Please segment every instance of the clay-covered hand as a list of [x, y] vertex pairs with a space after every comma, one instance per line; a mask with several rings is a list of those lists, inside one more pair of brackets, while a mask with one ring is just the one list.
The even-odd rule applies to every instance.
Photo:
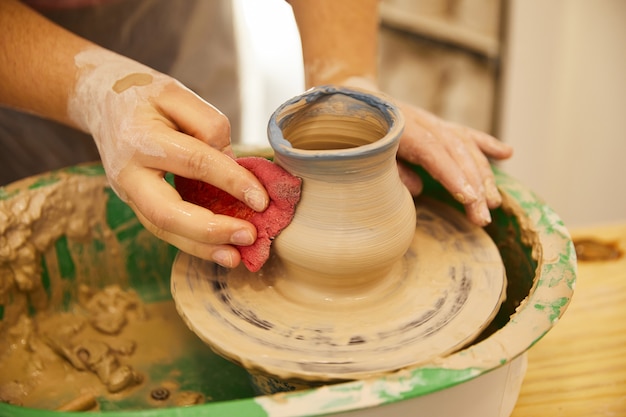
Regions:
[[133, 209], [144, 226], [158, 237], [193, 255], [230, 267], [240, 263], [240, 254], [233, 245], [251, 245], [256, 239], [256, 228], [247, 221], [223, 215], [217, 215], [206, 209], [182, 200], [174, 188], [163, 178], [167, 172], [209, 183], [227, 192], [257, 211], [263, 211], [268, 203], [267, 193], [256, 177], [234, 161], [230, 143], [230, 124], [224, 115], [174, 79], [131, 60], [105, 50], [93, 48], [85, 50], [76, 56], [78, 75], [75, 90], [69, 100], [68, 110], [70, 118], [79, 126], [93, 135], [98, 147], [107, 176], [113, 189]]
[[[487, 158], [504, 159], [513, 154], [510, 147], [483, 133], [444, 121], [425, 111], [404, 103], [396, 102], [406, 117], [405, 132], [400, 142], [399, 158], [413, 164], [421, 165], [450, 191], [455, 198], [464, 204], [469, 218], [478, 225], [484, 225], [492, 219], [488, 209], [498, 206], [501, 200]], [[378, 91], [377, 81], [377, 38], [379, 34], [379, 2], [375, 0], [325, 1], [289, 0], [295, 16], [302, 43], [306, 87], [334, 84], [360, 88], [374, 92]], [[405, 166], [400, 171], [409, 189], [415, 194], [421, 190], [421, 181]]]
[[[399, 159], [414, 164], [420, 165], [445, 187], [456, 199], [464, 205], [468, 218], [476, 224], [483, 226], [491, 221], [490, 209], [498, 207], [501, 203], [501, 197], [496, 186], [494, 175], [491, 169], [488, 158], [505, 159], [512, 155], [512, 147], [485, 133], [444, 120], [424, 110], [402, 102], [396, 102], [405, 116], [405, 129], [400, 141], [398, 153]], [[416, 196], [421, 191], [422, 183], [418, 176], [408, 167], [400, 162], [399, 167], [402, 179], [412, 193]]]

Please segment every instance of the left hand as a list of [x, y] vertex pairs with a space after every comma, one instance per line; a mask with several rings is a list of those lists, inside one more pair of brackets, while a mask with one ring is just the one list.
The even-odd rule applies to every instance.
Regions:
[[[405, 129], [401, 138], [398, 153], [399, 159], [412, 164], [420, 165], [445, 187], [455, 199], [464, 205], [468, 217], [473, 223], [482, 226], [491, 222], [491, 216], [489, 210], [498, 207], [502, 200], [495, 183], [495, 179], [488, 158], [501, 159], [509, 158], [513, 151], [512, 147], [485, 133], [441, 119], [433, 114], [409, 104], [395, 101], [405, 116]], [[422, 187], [422, 182], [415, 172], [399, 161], [400, 174], [404, 182], [413, 195], [420, 194]]]
[[[486, 134], [442, 120], [426, 111], [390, 98], [403, 111], [405, 118], [405, 130], [399, 145], [398, 158], [409, 163], [421, 165], [464, 205], [469, 219], [480, 226], [491, 222], [489, 208], [496, 208], [502, 202], [487, 158], [506, 159], [513, 153], [511, 147]], [[288, 0], [292, 7], [301, 38], [305, 73], [305, 84], [307, 88], [323, 85], [339, 85], [358, 88], [373, 92], [378, 91], [377, 74], [377, 42], [380, 20], [378, 0], [319, 0], [315, 1], [299, 0]], [[421, 190], [421, 181], [410, 169], [400, 163], [400, 173], [412, 194], [418, 194]]]

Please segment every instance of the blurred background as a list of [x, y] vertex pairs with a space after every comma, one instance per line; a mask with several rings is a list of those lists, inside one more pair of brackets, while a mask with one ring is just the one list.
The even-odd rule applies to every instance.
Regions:
[[[626, 178], [626, 15], [625, 0], [381, 0], [380, 80], [383, 91], [427, 109], [443, 117], [493, 134], [516, 148], [514, 157], [499, 166], [534, 191], [556, 211], [568, 226], [607, 224], [626, 221], [626, 188], [622, 183]], [[284, 0], [234, 0], [234, 13], [240, 72], [242, 103], [241, 137], [243, 143], [266, 145], [265, 129], [270, 114], [285, 100], [301, 92], [303, 88], [301, 52], [297, 30], [289, 7]]]

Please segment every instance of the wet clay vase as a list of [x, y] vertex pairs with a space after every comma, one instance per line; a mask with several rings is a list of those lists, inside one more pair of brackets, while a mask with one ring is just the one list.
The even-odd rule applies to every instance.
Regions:
[[252, 273], [242, 267], [229, 270], [181, 252], [172, 268], [171, 289], [178, 311], [191, 329], [217, 353], [246, 368], [261, 394], [363, 378], [412, 366], [449, 354], [472, 342], [495, 316], [504, 297], [506, 284], [504, 266], [494, 243], [483, 229], [468, 222], [462, 213], [446, 205], [422, 197], [415, 202], [399, 178], [395, 157], [404, 122], [397, 108], [381, 96], [329, 86], [312, 89], [280, 106], [270, 119], [268, 130], [275, 163], [302, 179], [302, 195], [292, 222], [272, 243], [272, 256], [259, 272]]
[[399, 178], [396, 162], [396, 154], [399, 138], [404, 126], [403, 116], [396, 108], [378, 97], [356, 91], [325, 87], [314, 90], [281, 106], [271, 118], [268, 130], [270, 144], [274, 151], [274, 162], [303, 180], [302, 196], [291, 224], [273, 241], [273, 249], [282, 262], [291, 279], [279, 283], [278, 290], [298, 303], [321, 304], [375, 301], [371, 297], [384, 296], [387, 279], [398, 274], [393, 269], [409, 247], [414, 237], [415, 207], [412, 197]]

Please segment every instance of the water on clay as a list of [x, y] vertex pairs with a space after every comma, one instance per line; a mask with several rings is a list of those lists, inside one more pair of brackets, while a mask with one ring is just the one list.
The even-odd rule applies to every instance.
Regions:
[[[71, 407], [106, 410], [131, 410], [182, 406], [214, 401], [224, 401], [254, 396], [246, 371], [215, 355], [180, 320], [172, 301], [144, 303], [130, 291], [123, 291], [116, 287], [108, 287], [103, 291], [114, 291], [118, 300], [125, 297], [135, 300], [127, 305], [119, 326], [119, 333], [107, 334], [117, 329], [102, 327], [84, 306], [77, 302], [69, 312], [39, 314], [30, 318], [24, 316], [7, 333], [11, 341], [3, 344], [0, 354], [0, 401], [37, 409], [61, 409], [64, 404], [75, 403]], [[116, 321], [109, 318], [104, 322]], [[54, 332], [45, 331], [53, 328]]]

